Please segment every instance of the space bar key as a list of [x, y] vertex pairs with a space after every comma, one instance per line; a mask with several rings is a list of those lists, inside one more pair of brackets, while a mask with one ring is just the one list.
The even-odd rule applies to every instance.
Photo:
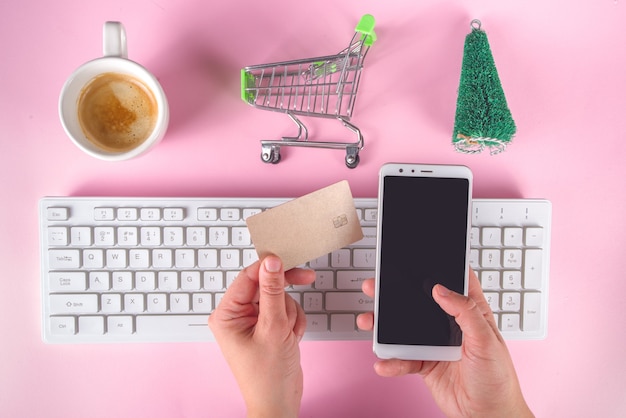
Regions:
[[196, 337], [206, 335], [207, 337], [211, 335], [208, 326], [208, 320], [209, 314], [205, 315], [140, 315], [136, 317], [136, 333], [141, 336], [163, 336]]

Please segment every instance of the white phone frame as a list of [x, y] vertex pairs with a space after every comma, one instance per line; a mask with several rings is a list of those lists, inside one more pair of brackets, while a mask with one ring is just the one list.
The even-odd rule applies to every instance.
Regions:
[[[451, 178], [460, 178], [469, 180], [468, 195], [468, 204], [466, 252], [466, 260], [469, 260], [470, 247], [471, 211], [473, 176], [471, 171], [468, 167], [460, 165], [431, 165], [407, 163], [387, 163], [380, 168], [379, 176], [377, 239], [376, 272], [375, 272], [376, 290], [374, 304], [374, 316], [373, 349], [376, 356], [382, 359], [389, 359], [394, 358], [408, 360], [443, 361], [456, 361], [461, 359], [461, 346], [434, 346], [418, 345], [384, 344], [378, 342], [378, 322], [380, 271], [380, 252], [382, 236], [382, 226], [384, 190], [384, 177], [389, 176]], [[468, 295], [469, 271], [469, 263], [466, 263], [464, 279], [464, 295]]]

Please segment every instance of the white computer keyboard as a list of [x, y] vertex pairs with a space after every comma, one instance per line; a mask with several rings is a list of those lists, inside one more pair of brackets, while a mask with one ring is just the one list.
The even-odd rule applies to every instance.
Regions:
[[[247, 216], [282, 203], [288, 199], [235, 198], [124, 198], [61, 197], [40, 199], [40, 233], [43, 340], [52, 343], [146, 342], [211, 341], [213, 337], [207, 325], [207, 319], [240, 269], [258, 259], [244, 221]], [[540, 339], [546, 336], [551, 216], [550, 201], [529, 199], [474, 199], [472, 211], [471, 264], [476, 272], [505, 339]], [[360, 242], [307, 263], [317, 274], [314, 285], [289, 288], [287, 292], [304, 307], [308, 322], [305, 340], [371, 340], [371, 333], [357, 330], [355, 323], [356, 314], [373, 309], [373, 302], [360, 291], [362, 280], [373, 276], [376, 238], [376, 199], [358, 197], [355, 201], [365, 236]]]

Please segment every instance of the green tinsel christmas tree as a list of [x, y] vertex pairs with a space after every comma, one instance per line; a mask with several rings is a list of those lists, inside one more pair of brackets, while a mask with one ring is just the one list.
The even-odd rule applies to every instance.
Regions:
[[480, 21], [475, 20], [471, 22], [472, 31], [465, 38], [464, 51], [452, 142], [458, 151], [469, 153], [481, 152], [485, 148], [489, 148], [492, 155], [503, 151], [512, 138], [516, 131], [516, 127], [507, 104], [488, 41], [486, 33], [481, 28]]

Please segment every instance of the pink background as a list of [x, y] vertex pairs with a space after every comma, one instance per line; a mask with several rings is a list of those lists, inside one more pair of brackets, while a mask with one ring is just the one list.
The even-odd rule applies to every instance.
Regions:
[[[0, 6], [0, 197], [0, 415], [8, 417], [82, 417], [143, 416], [157, 417], [244, 416], [244, 409], [237, 387], [215, 344], [46, 345], [41, 341], [37, 201], [45, 195], [243, 196], [297, 196], [343, 179], [349, 180], [355, 196], [375, 197], [378, 168], [386, 161], [466, 164], [474, 171], [476, 197], [544, 197], [554, 202], [548, 339], [508, 343], [527, 399], [538, 417], [626, 417], [626, 325], [624, 259], [626, 244], [626, 117], [626, 4], [625, 0], [517, 1], [488, 0], [407, 2], [399, 0], [231, 1], [129, 0], [87, 1], [4, 0]], [[358, 168], [347, 170], [342, 150], [285, 149], [282, 162], [275, 166], [261, 163], [259, 141], [294, 132], [286, 116], [249, 107], [239, 99], [239, 69], [247, 65], [336, 53], [345, 47], [361, 14], [371, 13], [376, 17], [379, 39], [367, 57], [353, 122], [363, 130], [366, 142]], [[101, 28], [104, 20], [120, 20], [127, 26], [129, 57], [143, 64], [159, 78], [171, 102], [171, 125], [164, 142], [146, 156], [127, 162], [100, 162], [82, 153], [65, 136], [57, 116], [57, 97], [67, 76], [80, 64], [101, 54]], [[302, 417], [436, 417], [441, 415], [419, 376], [383, 380], [370, 368], [374, 360], [369, 342], [303, 342], [302, 351], [305, 384]], [[519, 133], [507, 151], [499, 156], [457, 154], [450, 145], [464, 39], [474, 18], [482, 19]], [[337, 122], [309, 119], [311, 135], [352, 139]]]

